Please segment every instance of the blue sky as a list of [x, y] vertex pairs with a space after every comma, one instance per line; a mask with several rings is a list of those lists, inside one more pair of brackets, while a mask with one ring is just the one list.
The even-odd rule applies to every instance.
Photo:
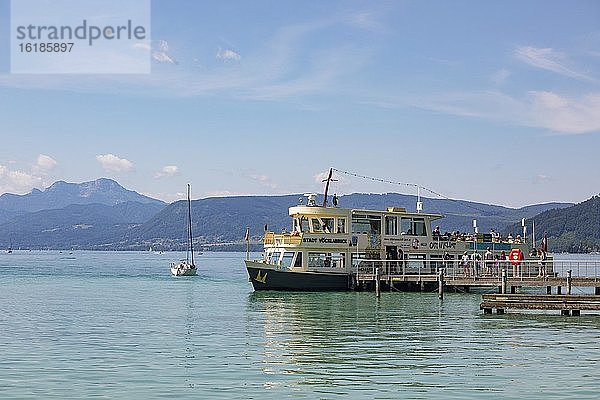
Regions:
[[[34, 187], [45, 188], [58, 179], [76, 183], [107, 176], [134, 190], [169, 202], [181, 198], [189, 181], [195, 198], [221, 195], [276, 194], [322, 191], [321, 177], [330, 167], [399, 182], [417, 183], [449, 197], [516, 207], [551, 201], [580, 202], [600, 192], [600, 169], [597, 162], [600, 139], [600, 3], [596, 1], [514, 1], [492, 2], [464, 1], [359, 1], [214, 1], [154, 0], [152, 6], [151, 74], [97, 75], [43, 75], [9, 74], [7, 69], [8, 1], [0, 0], [0, 32], [3, 36], [0, 57], [0, 181], [0, 192], [26, 193]], [[385, 185], [341, 175], [333, 188], [338, 194], [356, 192], [415, 192], [403, 186]]]

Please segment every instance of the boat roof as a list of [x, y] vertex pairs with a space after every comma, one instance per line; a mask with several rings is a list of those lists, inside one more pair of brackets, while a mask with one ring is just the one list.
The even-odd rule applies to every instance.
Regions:
[[347, 216], [358, 213], [384, 215], [394, 215], [416, 217], [426, 217], [433, 221], [444, 217], [442, 214], [420, 213], [414, 212], [407, 212], [405, 208], [399, 207], [388, 207], [387, 210], [373, 210], [357, 208], [357, 209], [330, 207], [319, 206], [297, 205], [289, 208], [289, 216], [293, 217], [297, 215], [332, 216]]

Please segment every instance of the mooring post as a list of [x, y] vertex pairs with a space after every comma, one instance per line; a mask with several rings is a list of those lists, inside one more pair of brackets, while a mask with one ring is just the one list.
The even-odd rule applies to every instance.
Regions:
[[572, 281], [572, 270], [568, 270], [567, 273], [567, 295], [571, 295]]
[[438, 275], [438, 295], [440, 300], [443, 300], [444, 292], [444, 269], [442, 268], [440, 268]]
[[595, 287], [595, 295], [600, 295], [600, 287]]
[[379, 267], [376, 267], [375, 274], [375, 285], [376, 297], [379, 298], [380, 296], [380, 274]]
[[548, 295], [552, 294], [552, 286], [546, 286], [546, 292]]
[[561, 286], [557, 286], [557, 294], [561, 295], [562, 293], [562, 288]]
[[501, 294], [506, 294], [507, 292], [507, 273], [506, 268], [502, 268], [501, 275]]

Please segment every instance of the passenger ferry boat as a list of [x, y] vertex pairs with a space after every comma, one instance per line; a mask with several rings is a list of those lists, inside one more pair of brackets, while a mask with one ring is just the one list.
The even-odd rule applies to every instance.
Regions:
[[[323, 205], [317, 205], [316, 194], [308, 195], [308, 204], [289, 207], [289, 215], [292, 220], [290, 233], [265, 232], [263, 257], [259, 260], [246, 259], [245, 263], [250, 280], [255, 290], [321, 291], [330, 290], [350, 290], [359, 288], [359, 272], [381, 273], [390, 276], [404, 276], [408, 274], [433, 275], [441, 268], [452, 268], [468, 277], [485, 276], [498, 276], [499, 268], [506, 267], [512, 277], [522, 273], [519, 268], [533, 268], [540, 274], [537, 255], [529, 254], [528, 244], [519, 237], [513, 239], [501, 239], [490, 234], [442, 234], [432, 229], [432, 223], [444, 216], [419, 212], [409, 212], [404, 208], [390, 207], [383, 211], [373, 210], [338, 208], [334, 199], [334, 206], [327, 206], [327, 191]], [[417, 210], [422, 209], [418, 201]], [[547, 273], [552, 272], [549, 265]]]

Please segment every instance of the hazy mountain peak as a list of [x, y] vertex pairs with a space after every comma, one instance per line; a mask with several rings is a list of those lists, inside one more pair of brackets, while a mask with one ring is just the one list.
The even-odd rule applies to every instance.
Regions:
[[126, 189], [117, 182], [108, 178], [100, 178], [95, 180], [81, 183], [71, 183], [60, 180], [55, 182], [43, 191], [35, 189], [28, 194], [20, 196], [9, 194], [0, 195], [0, 210], [24, 212], [31, 212], [49, 209], [58, 209], [74, 204], [89, 204], [96, 203], [110, 206], [127, 202], [138, 202], [144, 204], [156, 204], [165, 205], [164, 202], [140, 194], [134, 191]]

